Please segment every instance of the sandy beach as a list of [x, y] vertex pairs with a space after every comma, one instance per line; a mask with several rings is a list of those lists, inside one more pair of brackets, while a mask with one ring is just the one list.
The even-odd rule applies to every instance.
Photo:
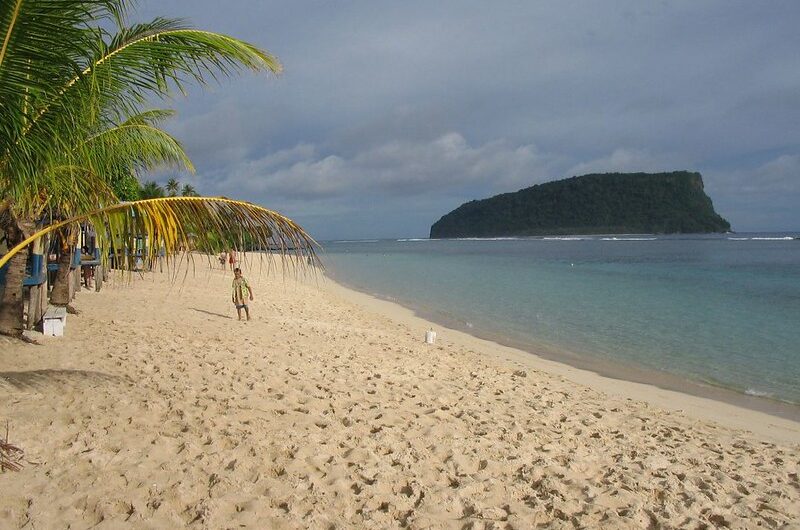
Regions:
[[[207, 272], [199, 261], [197, 273], [172, 285], [166, 275], [152, 274], [79, 294], [75, 304], [82, 314], [68, 317], [67, 337], [42, 339], [41, 347], [0, 339], [0, 425], [9, 421], [9, 442], [25, 449], [22, 471], [0, 473], [0, 526], [35, 528], [197, 527], [204, 528], [582, 528], [800, 528], [800, 424], [785, 418], [642, 384], [615, 380], [430, 324], [404, 308], [342, 287], [323, 277], [299, 279], [244, 269], [255, 290], [251, 322], [238, 322], [230, 298], [230, 272]], [[433, 326], [439, 335], [435, 346], [423, 343], [424, 331]]]

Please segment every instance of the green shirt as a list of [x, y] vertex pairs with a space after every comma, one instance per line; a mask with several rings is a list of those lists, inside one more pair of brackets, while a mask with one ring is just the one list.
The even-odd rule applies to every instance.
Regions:
[[249, 298], [249, 285], [247, 280], [243, 277], [237, 279], [235, 278], [232, 283], [232, 299], [236, 305], [241, 305], [246, 304], [246, 300]]

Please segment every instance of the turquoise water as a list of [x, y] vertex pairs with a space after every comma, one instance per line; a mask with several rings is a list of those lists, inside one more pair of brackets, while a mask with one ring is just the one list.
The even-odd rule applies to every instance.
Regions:
[[739, 234], [695, 237], [639, 236], [473, 240], [393, 240], [324, 243], [324, 261], [334, 277], [352, 286], [463, 325], [469, 329], [503, 337], [517, 344], [548, 345], [593, 360], [607, 360], [637, 368], [661, 371], [755, 395], [800, 404], [800, 240], [791, 239], [797, 234]]

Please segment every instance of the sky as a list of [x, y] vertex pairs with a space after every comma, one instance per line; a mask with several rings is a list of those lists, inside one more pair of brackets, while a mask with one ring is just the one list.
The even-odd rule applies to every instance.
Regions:
[[464, 202], [591, 172], [699, 170], [716, 209], [738, 232], [800, 230], [800, 34], [800, 2], [789, 0], [762, 2], [723, 0], [644, 2], [640, 0], [547, 2], [511, 1], [379, 1], [139, 0], [132, 22], [161, 16], [186, 18], [195, 27], [230, 34], [276, 54], [285, 68], [279, 76], [245, 73], [156, 104], [179, 112], [165, 127], [183, 143], [198, 171], [177, 176], [204, 195], [220, 195], [254, 202], [292, 217], [319, 240], [412, 237], [427, 237], [432, 223]]

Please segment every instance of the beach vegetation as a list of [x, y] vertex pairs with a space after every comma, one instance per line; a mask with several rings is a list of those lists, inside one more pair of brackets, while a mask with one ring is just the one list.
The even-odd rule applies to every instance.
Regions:
[[181, 191], [181, 196], [188, 197], [194, 197], [199, 196], [199, 195], [193, 186], [189, 185], [190, 184], [186, 184], [182, 186]]
[[154, 181], [148, 181], [143, 184], [139, 189], [138, 196], [137, 198], [143, 199], [147, 199], [160, 198], [165, 196], [164, 188]]
[[133, 196], [123, 197], [118, 193], [120, 199], [125, 200], [148, 199], [165, 197], [188, 196], [200, 196], [195, 187], [189, 184], [182, 184], [175, 178], [170, 178], [166, 185], [162, 186], [157, 182], [153, 180], [147, 181], [140, 185], [136, 182], [136, 188]]

